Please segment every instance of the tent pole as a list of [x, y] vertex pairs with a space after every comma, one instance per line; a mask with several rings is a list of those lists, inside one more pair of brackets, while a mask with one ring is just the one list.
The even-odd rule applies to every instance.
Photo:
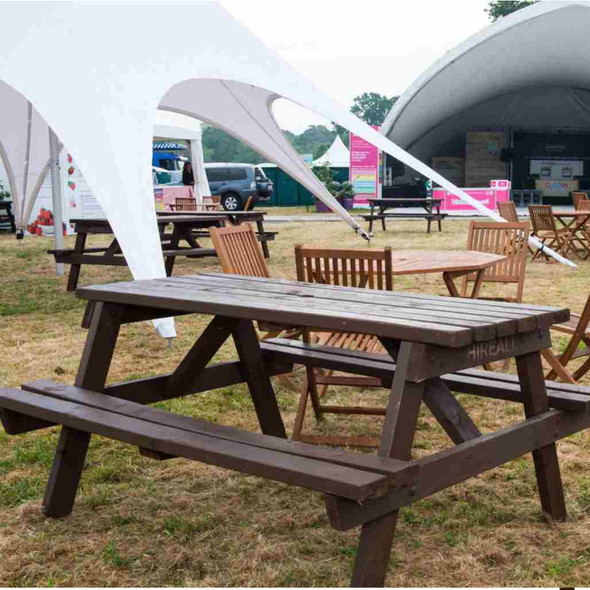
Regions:
[[[63, 223], [62, 192], [59, 158], [59, 149], [57, 137], [50, 127], [49, 130], [49, 142], [51, 169], [52, 191], [52, 197], [54, 224], [54, 237], [56, 250], [64, 248]], [[63, 276], [64, 272], [64, 267], [63, 263], [56, 263], [56, 276]]]

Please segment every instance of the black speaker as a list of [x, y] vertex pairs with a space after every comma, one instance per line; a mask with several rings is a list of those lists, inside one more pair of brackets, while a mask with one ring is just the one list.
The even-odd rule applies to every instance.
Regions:
[[502, 162], [511, 162], [514, 158], [514, 153], [513, 149], [509, 148], [502, 148], [500, 152], [500, 158]]

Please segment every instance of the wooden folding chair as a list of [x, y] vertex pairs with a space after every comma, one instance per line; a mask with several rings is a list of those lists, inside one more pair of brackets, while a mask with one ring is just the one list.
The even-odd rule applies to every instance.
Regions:
[[[555, 218], [550, 205], [533, 205], [528, 207], [533, 230], [531, 235], [541, 241], [543, 245], [555, 249], [556, 252], [566, 256], [571, 246], [571, 232], [566, 228], [557, 229]], [[533, 260], [542, 255], [547, 261], [550, 258], [542, 252], [542, 248], [539, 248], [533, 257]]]
[[504, 202], [497, 202], [497, 206], [500, 216], [504, 219], [509, 222], [517, 223], [520, 221], [518, 217], [517, 211], [515, 205], [513, 201], [508, 201]]
[[572, 200], [574, 207], [575, 211], [580, 209], [580, 203], [584, 201], [589, 201], [587, 193], [583, 192], [572, 192]]
[[203, 196], [202, 208], [206, 211], [217, 211], [221, 210], [221, 204], [220, 199], [221, 199], [220, 195], [213, 195], [209, 196]]
[[[497, 202], [498, 211], [502, 218], [509, 222], [517, 223], [521, 222], [518, 215], [515, 205], [513, 201], [509, 201], [505, 202]], [[528, 251], [532, 254], [534, 254], [534, 251], [527, 241], [527, 245]], [[529, 225], [528, 220], [527, 223], [527, 228]]]
[[[478, 298], [516, 302], [522, 301], [526, 268], [529, 227], [527, 222], [488, 222], [470, 221], [467, 245], [468, 250], [491, 253], [507, 256], [506, 260], [486, 269], [481, 280], [485, 283], [516, 284], [516, 295], [499, 297], [483, 297], [478, 295]], [[468, 283], [476, 281], [476, 273], [463, 277], [461, 294], [463, 297], [467, 296]]]
[[[361, 288], [367, 288], [392, 291], [393, 287], [391, 248], [377, 249], [326, 249], [297, 245], [295, 249], [297, 281]], [[308, 367], [307, 378], [302, 389], [292, 437], [293, 439], [320, 444], [360, 446], [377, 446], [378, 440], [367, 437], [313, 435], [301, 432], [309, 398], [311, 400], [316, 420], [321, 421], [324, 414], [331, 413], [341, 414], [384, 415], [385, 408], [377, 408], [327, 405], [324, 401], [329, 386], [348, 385], [371, 387], [381, 387], [379, 379], [347, 375], [334, 375], [334, 371], [323, 371]], [[340, 332], [313, 334], [317, 344], [343, 349], [356, 350], [362, 352], [385, 352], [378, 338], [368, 335]], [[303, 331], [304, 342], [310, 342], [312, 335], [308, 329]]]
[[192, 198], [176, 197], [175, 200], [175, 211], [197, 211], [197, 204], [196, 199]]
[[[543, 357], [551, 367], [551, 369], [545, 378], [549, 380], [560, 379], [566, 382], [575, 383], [585, 375], [590, 369], [590, 358], [586, 359], [584, 363], [572, 373], [568, 370], [567, 365], [573, 360], [585, 356], [590, 356], [590, 331], [589, 327], [590, 319], [590, 297], [589, 297], [580, 315], [571, 313], [569, 321], [565, 323], [552, 325], [551, 329], [561, 333], [569, 334], [571, 337], [564, 351], [561, 355], [557, 356], [549, 349], [542, 351]], [[580, 343], [585, 343], [585, 348], [578, 350]]]
[[[219, 228], [215, 227], [209, 228], [211, 238], [224, 273], [265, 278], [270, 278], [270, 273], [265, 260], [252, 225], [248, 223], [243, 223], [239, 225]], [[258, 327], [261, 332], [265, 332], [261, 340], [280, 336], [286, 338], [299, 338], [303, 332], [299, 328], [274, 324], [258, 322]], [[299, 390], [285, 374], [278, 377], [293, 390]]]

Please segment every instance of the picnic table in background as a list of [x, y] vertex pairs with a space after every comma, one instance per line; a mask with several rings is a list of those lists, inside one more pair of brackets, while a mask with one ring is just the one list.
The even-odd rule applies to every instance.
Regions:
[[[67, 290], [71, 292], [76, 290], [82, 265], [126, 266], [127, 264], [116, 238], [107, 246], [97, 247], [87, 247], [87, 240], [89, 235], [106, 235], [114, 233], [107, 219], [73, 219], [74, 229], [77, 235], [74, 248], [48, 250], [48, 254], [53, 254], [56, 261], [70, 265]], [[185, 256], [193, 258], [198, 258], [217, 255], [214, 248], [203, 248], [198, 242], [194, 234], [194, 230], [202, 230], [211, 226], [221, 226], [227, 220], [226, 216], [218, 214], [205, 216], [201, 215], [184, 216], [176, 215], [171, 216], [158, 214], [157, 218], [165, 263], [166, 272], [169, 277], [172, 273], [176, 256]], [[172, 224], [172, 233], [166, 233], [166, 227]], [[180, 246], [181, 241], [187, 242], [188, 246]]]
[[[590, 388], [561, 384], [547, 391], [539, 352], [550, 345], [549, 328], [570, 318], [567, 309], [358, 289], [234, 275], [205, 274], [118, 283], [81, 288], [76, 294], [92, 304], [90, 328], [74, 387], [45, 380], [23, 385], [23, 389], [0, 389], [0, 416], [8, 433], [15, 434], [63, 424], [43, 505], [45, 515], [58, 518], [71, 513], [92, 433], [137, 446], [143, 455], [161, 460], [183, 457], [324, 493], [329, 523], [338, 531], [363, 526], [351, 582], [355, 586], [381, 586], [384, 582], [399, 509], [532, 451], [543, 513], [550, 519], [565, 520], [566, 512], [555, 441], [590, 426]], [[270, 376], [291, 371], [294, 362], [380, 378], [390, 392], [377, 456], [288, 441]], [[212, 315], [213, 319], [174, 371], [166, 374], [106, 385], [121, 324], [190, 313]], [[243, 382], [247, 384], [263, 435], [152, 408], [144, 405]], [[324, 330], [345, 330], [377, 336], [389, 355], [341, 351], [297, 341], [278, 339], [259, 342], [253, 323], [257, 320]], [[494, 432], [482, 434], [450, 390], [523, 404], [526, 418]], [[412, 461], [411, 452], [423, 400], [455, 444]], [[469, 368], [505, 358], [516, 358], [518, 376], [474, 371]], [[228, 338], [233, 338], [239, 360], [210, 363]]]
[[[381, 199], [370, 199], [370, 214], [361, 216], [365, 219], [369, 221], [369, 233], [371, 233], [373, 228], [373, 222], [380, 219], [382, 224], [383, 231], [386, 231], [386, 218], [425, 218], [427, 221], [427, 233], [430, 233], [431, 225], [432, 220], [437, 221], [439, 233], [442, 229], [442, 221], [448, 214], [440, 212], [440, 207], [442, 203], [442, 199], [425, 198], [383, 198]], [[410, 205], [423, 207], [424, 213], [404, 211], [400, 205]], [[399, 209], [395, 213], [386, 211], [393, 208]], [[378, 208], [378, 213], [374, 213], [376, 205]]]
[[12, 201], [6, 201], [2, 200], [0, 203], [0, 230], [14, 232], [16, 231], [15, 219], [12, 210]]
[[454, 283], [454, 279], [474, 274], [475, 278], [470, 298], [477, 298], [480, 291], [485, 270], [505, 260], [507, 256], [469, 250], [461, 251], [443, 251], [439, 250], [427, 251], [411, 250], [409, 251], [392, 251], [392, 272], [394, 276], [421, 274], [442, 273], [443, 280], [451, 296], [456, 297], [462, 296]]
[[[202, 211], [196, 213], [198, 216], [217, 215], [221, 213], [234, 225], [238, 225], [245, 222], [255, 223], [257, 228], [256, 233], [257, 238], [261, 245], [265, 258], [270, 258], [270, 253], [267, 241], [273, 241], [278, 233], [278, 231], [269, 231], [264, 229], [264, 217], [268, 214], [264, 211], [248, 210], [250, 211], [223, 211], [219, 213]], [[194, 214], [191, 212], [181, 212], [177, 213], [169, 212], [160, 212], [157, 214], [164, 217], [171, 215], [189, 215]], [[194, 232], [196, 237], [207, 237], [207, 232], [201, 230]]]

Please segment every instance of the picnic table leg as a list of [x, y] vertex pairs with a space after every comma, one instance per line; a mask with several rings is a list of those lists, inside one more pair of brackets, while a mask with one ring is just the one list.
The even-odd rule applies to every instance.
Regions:
[[256, 223], [258, 232], [262, 239], [261, 242], [263, 252], [266, 259], [270, 258], [270, 254], [267, 242], [265, 238], [264, 226], [262, 220], [257, 220]]
[[[68, 427], [63, 426], [61, 432], [42, 506], [42, 511], [46, 516], [56, 518], [66, 516], [72, 511], [91, 435]], [[120, 327], [123, 310], [122, 306], [98, 302], [92, 317], [91, 327], [86, 341], [75, 383], [76, 386], [102, 393], [106, 381]]]
[[427, 216], [427, 234], [430, 234], [431, 230], [432, 212], [432, 208], [431, 204], [427, 204], [426, 203], [422, 204], [425, 205], [424, 209], [426, 210]]
[[[554, 520], [563, 521], [567, 516], [555, 442], [533, 451], [533, 456], [539, 492], [543, 514]], [[529, 418], [549, 411], [549, 404], [546, 391], [540, 352], [535, 352], [516, 357], [516, 362], [524, 403], [525, 416]]]
[[[419, 412], [421, 406], [424, 384], [407, 382], [406, 377], [412, 358], [412, 351], [415, 345], [404, 341], [400, 346], [398, 354], [395, 344], [385, 339], [381, 341], [391, 356], [397, 356], [397, 365], [383, 428], [379, 455], [409, 461]], [[396, 510], [384, 516], [364, 524], [362, 528], [351, 584], [354, 587], [382, 587], [384, 583], [399, 511]]]
[[244, 374], [254, 405], [257, 416], [263, 433], [283, 438], [287, 438], [285, 429], [270, 378], [265, 370], [263, 356], [255, 329], [251, 320], [240, 320], [234, 330], [233, 335], [234, 341], [242, 366]]
[[433, 378], [426, 381], [423, 397], [425, 403], [439, 423], [447, 433], [451, 439], [456, 444], [460, 444], [469, 440], [480, 437], [481, 433], [475, 424], [456, 399], [447, 386], [440, 378]]
[[[78, 282], [81, 266], [78, 262], [77, 264], [72, 263], [70, 266], [70, 270], [68, 278], [67, 291], [72, 293], [76, 290]], [[78, 232], [76, 238], [74, 249], [74, 255], [83, 255], [86, 242], [87, 234], [84, 232]]]
[[442, 220], [440, 216], [440, 205], [438, 205], [437, 208], [437, 212], [438, 220], [437, 218], [438, 227], [438, 231], [441, 232], [442, 230]]
[[383, 231], [386, 231], [386, 225], [385, 214], [386, 208], [382, 206], [380, 206], [380, 211], [382, 227]]
[[[182, 231], [180, 226], [174, 226], [171, 241], [168, 249], [174, 250], [178, 249], [178, 246], [180, 239]], [[166, 257], [165, 264], [166, 275], [169, 277], [172, 275], [173, 268], [175, 263], [175, 256]]]

